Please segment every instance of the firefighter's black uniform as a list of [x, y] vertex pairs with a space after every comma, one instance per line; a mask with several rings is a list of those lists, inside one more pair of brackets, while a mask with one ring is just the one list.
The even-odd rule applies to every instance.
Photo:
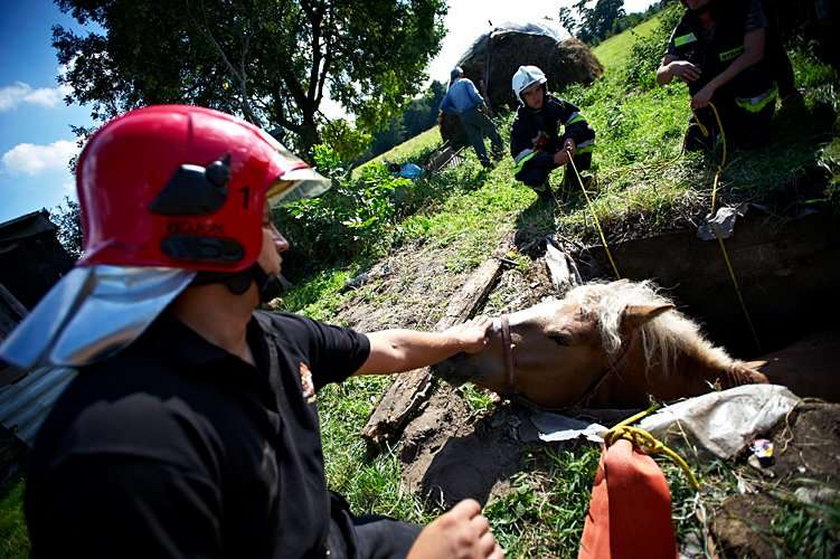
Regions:
[[[559, 166], [554, 161], [554, 154], [561, 150], [566, 139], [571, 137], [576, 143], [575, 164], [579, 170], [589, 169], [594, 148], [595, 132], [580, 113], [577, 107], [546, 93], [542, 108], [534, 110], [522, 104], [519, 108], [511, 130], [511, 153], [516, 163], [515, 170], [515, 178], [536, 190], [544, 190], [549, 174]], [[564, 134], [559, 133], [561, 124], [564, 128]]]
[[[699, 12], [687, 11], [672, 33], [667, 48], [667, 54], [677, 59], [691, 62], [701, 70], [700, 78], [689, 84], [690, 95], [697, 93], [744, 52], [744, 37], [748, 32], [767, 28], [767, 21], [760, 0], [718, 0], [711, 3], [707, 9]], [[770, 125], [778, 95], [766, 54], [763, 59], [740, 72], [729, 82], [716, 90], [711, 101], [719, 114], [727, 142], [731, 145], [747, 147], [755, 145], [768, 138]], [[711, 146], [718, 131], [717, 121], [710, 106], [695, 112], [686, 137], [686, 149], [698, 149]], [[697, 118], [704, 126], [696, 126]]]
[[160, 316], [139, 339], [115, 356], [83, 368], [54, 407], [40, 431], [30, 458], [25, 505], [34, 559], [69, 555], [86, 558], [184, 558], [395, 559], [404, 557], [422, 527], [381, 517], [355, 518], [342, 498], [327, 490], [315, 394], [324, 384], [343, 381], [362, 365], [370, 353], [367, 336], [290, 314], [255, 312], [246, 333], [257, 366], [253, 366], [204, 339], [167, 312]]

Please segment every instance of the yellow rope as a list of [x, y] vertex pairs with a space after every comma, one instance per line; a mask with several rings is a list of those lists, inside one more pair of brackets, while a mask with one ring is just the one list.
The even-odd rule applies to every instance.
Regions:
[[727, 158], [727, 146], [725, 133], [722, 124], [718, 111], [715, 105], [710, 102], [709, 104], [715, 116], [719, 129], [721, 133], [722, 147], [722, 159], [719, 168], [721, 170], [725, 167]]
[[[744, 299], [731, 262], [722, 237], [716, 227], [710, 224], [710, 228], [714, 233], [722, 252], [726, 266], [731, 280], [734, 286], [738, 300], [754, 341], [759, 352], [761, 352], [761, 344], [754, 325]], [[716, 119], [722, 142], [722, 158], [717, 170], [714, 178], [711, 196], [711, 210], [710, 215], [714, 216], [716, 211], [717, 192], [719, 184], [720, 177], [726, 165], [727, 153], [726, 135], [717, 109], [713, 103], [709, 103]], [[695, 115], [695, 120], [699, 122], [699, 118]]]
[[659, 405], [654, 403], [650, 408], [622, 421], [606, 432], [603, 438], [607, 448], [620, 439], [625, 439], [629, 441], [638, 449], [646, 454], [664, 454], [680, 467], [695, 490], [699, 489], [699, 483], [687, 463], [679, 454], [657, 439], [645, 429], [629, 426], [657, 409]]
[[590, 212], [594, 219], [606, 253], [617, 279], [621, 279], [621, 275], [614, 260], [608, 245], [607, 241], [593, 205], [583, 184], [582, 180], [574, 162], [572, 151], [568, 147], [566, 150], [568, 154], [570, 163], [588, 205]]

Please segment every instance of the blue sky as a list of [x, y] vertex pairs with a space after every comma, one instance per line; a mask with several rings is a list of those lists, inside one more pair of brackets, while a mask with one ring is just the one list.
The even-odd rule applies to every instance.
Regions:
[[75, 26], [71, 16], [63, 15], [49, 0], [2, 0], [2, 16], [0, 20], [0, 222], [43, 207], [51, 208], [61, 202], [66, 194], [74, 194], [73, 178], [67, 168], [68, 161], [75, 153], [75, 138], [68, 125], [89, 125], [89, 110], [78, 106], [67, 107], [62, 100], [64, 94], [57, 86], [58, 63], [51, 42], [51, 25]]
[[[77, 152], [76, 140], [70, 129], [70, 125], [90, 126], [91, 121], [87, 107], [65, 106], [63, 99], [64, 93], [55, 81], [60, 70], [51, 44], [51, 27], [56, 24], [75, 29], [80, 28], [69, 15], [62, 14], [52, 2], [47, 0], [0, 0], [0, 128], [0, 222], [43, 207], [50, 209], [61, 203], [65, 196], [75, 197], [74, 180], [66, 165]], [[484, 0], [450, 0], [450, 9], [445, 22], [449, 31], [442, 44], [441, 51], [428, 68], [430, 78], [446, 81], [451, 68], [477, 35], [487, 30], [488, 20], [498, 23], [556, 16], [559, 6], [569, 4], [573, 0], [546, 0], [526, 2], [488, 2]], [[624, 3], [628, 11], [641, 11], [654, 0], [629, 0]], [[329, 103], [321, 109], [329, 116], [339, 116], [341, 108]]]

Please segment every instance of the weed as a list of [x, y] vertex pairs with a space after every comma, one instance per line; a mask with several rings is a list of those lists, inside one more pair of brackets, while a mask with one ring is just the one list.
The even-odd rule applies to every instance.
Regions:
[[23, 504], [24, 480], [19, 480], [8, 488], [7, 492], [0, 497], [0, 557], [9, 559], [26, 557], [29, 553], [29, 541], [23, 513]]
[[598, 448], [589, 444], [562, 448], [546, 447], [536, 448], [527, 458], [526, 472], [518, 474], [511, 479], [511, 490], [502, 497], [490, 503], [484, 510], [493, 527], [497, 538], [509, 557], [547, 557], [570, 558], [577, 557], [579, 542], [588, 506], [592, 483], [600, 454]]

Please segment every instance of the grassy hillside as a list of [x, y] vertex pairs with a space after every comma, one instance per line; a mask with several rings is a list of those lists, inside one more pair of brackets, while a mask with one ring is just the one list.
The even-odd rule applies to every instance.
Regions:
[[[602, 43], [595, 52], [607, 68], [605, 79], [588, 88], [573, 87], [559, 94], [579, 106], [598, 133], [594, 164], [596, 183], [589, 194], [610, 241], [691, 226], [708, 211], [713, 175], [722, 154], [680, 156], [681, 137], [690, 114], [685, 86], [652, 87], [651, 71], [659, 60], [643, 59], [644, 52], [662, 52], [652, 39], [668, 34], [653, 20]], [[506, 159], [490, 172], [482, 171], [470, 151], [464, 164], [432, 178], [448, 186], [443, 197], [437, 196], [397, 225], [389, 245], [391, 254], [416, 251], [425, 268], [449, 270], [453, 276], [481, 263], [504, 236], [514, 232], [523, 241], [556, 231], [582, 243], [599, 243], [590, 211], [579, 192], [557, 192], [557, 200], [543, 204], [532, 191], [513, 180], [513, 161]], [[575, 557], [599, 451], [589, 445], [568, 448], [545, 447], [532, 452], [526, 471], [510, 480], [508, 491], [489, 503], [486, 512], [509, 557]], [[722, 178], [719, 203], [766, 200], [784, 186], [802, 179], [818, 165], [838, 171], [836, 77], [831, 69], [815, 61], [804, 50], [792, 53], [799, 87], [806, 88], [804, 110], [777, 116], [774, 142], [759, 151], [729, 153], [729, 163]], [[429, 521], [435, 514], [402, 488], [397, 448], [371, 460], [357, 435], [389, 380], [359, 379], [324, 391], [321, 402], [330, 486], [346, 494], [359, 511], [396, 515], [416, 521]], [[390, 291], [377, 281], [356, 292], [340, 293], [344, 281], [363, 270], [352, 265], [324, 271], [312, 282], [301, 286], [287, 297], [288, 308], [325, 319], [355, 325], [347, 311], [363, 300], [373, 307], [411, 305], [404, 291]], [[679, 536], [707, 529], [697, 515], [697, 503], [711, 507], [736, 490], [737, 477], [728, 464], [699, 462], [696, 457], [690, 461], [706, 485], [702, 497], [695, 497], [676, 468], [664, 466], [672, 491]], [[796, 530], [789, 537], [828, 541], [825, 526]], [[389, 160], [410, 160], [429, 148], [425, 142], [413, 154], [405, 143], [399, 151], [380, 156]], [[401, 278], [403, 286], [426, 281], [421, 272]], [[397, 325], [427, 327], [439, 316], [432, 315], [427, 320]], [[499, 118], [500, 131], [507, 135], [512, 116]], [[825, 195], [838, 203], [836, 186]], [[529, 260], [516, 252], [508, 256], [520, 262]], [[482, 403], [474, 411], [482, 415]]]
[[369, 165], [381, 164], [386, 162], [411, 160], [416, 154], [430, 150], [440, 144], [441, 140], [439, 128], [436, 126], [396, 146], [390, 150], [380, 155], [361, 165], [353, 171], [353, 176], [359, 176], [364, 168]]
[[628, 59], [633, 45], [638, 39], [650, 36], [655, 31], [661, 20], [661, 17], [657, 15], [633, 28], [612, 37], [601, 43], [592, 50], [602, 64], [608, 74], [614, 70], [622, 68]]

